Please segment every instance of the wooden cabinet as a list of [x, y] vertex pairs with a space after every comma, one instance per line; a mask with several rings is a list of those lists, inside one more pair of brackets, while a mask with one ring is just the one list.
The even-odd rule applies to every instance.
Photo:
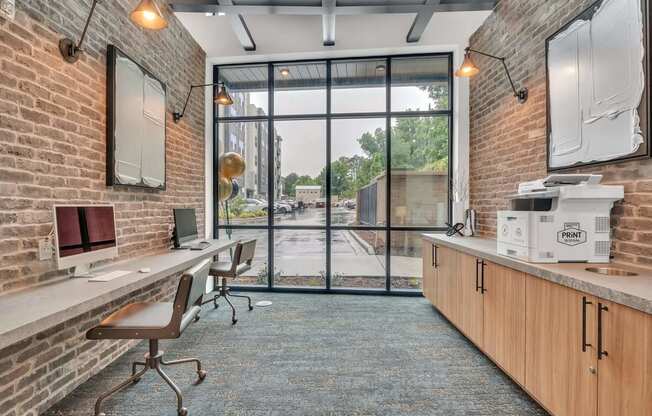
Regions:
[[652, 316], [639, 311], [489, 262], [425, 240], [423, 247], [424, 275], [424, 295], [475, 344], [555, 416], [635, 416], [652, 415]]
[[423, 274], [422, 289], [425, 298], [429, 300], [431, 303], [435, 304], [436, 278], [436, 271], [434, 263], [434, 244], [430, 241], [423, 239], [422, 244]]
[[461, 305], [459, 316], [459, 328], [464, 334], [480, 348], [483, 348], [483, 325], [484, 321], [483, 304], [483, 295], [481, 285], [481, 260], [473, 256], [461, 253], [457, 253], [457, 260], [458, 287]]
[[652, 316], [609, 301], [599, 300], [598, 308], [603, 310], [599, 311], [598, 324], [598, 349], [603, 351], [598, 362], [598, 416], [619, 415], [652, 415]]
[[435, 255], [435, 262], [437, 271], [436, 284], [436, 306], [452, 323], [457, 324], [459, 320], [459, 312], [461, 308], [460, 301], [460, 292], [458, 288], [457, 267], [457, 251], [451, 249], [446, 247], [436, 246]]
[[[526, 342], [525, 387], [539, 402], [556, 416], [595, 416], [597, 412], [597, 387], [596, 312], [597, 300], [572, 289], [531, 276], [526, 276]], [[614, 415], [625, 413], [605, 413]]]
[[524, 385], [525, 377], [525, 277], [524, 273], [503, 267], [490, 262], [485, 262], [484, 279], [484, 326], [483, 349], [490, 357], [519, 383]]

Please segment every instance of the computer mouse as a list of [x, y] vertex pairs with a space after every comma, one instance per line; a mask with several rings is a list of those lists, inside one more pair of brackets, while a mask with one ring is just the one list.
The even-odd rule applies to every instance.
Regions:
[[141, 273], [147, 273], [151, 272], [151, 269], [146, 267], [147, 268], [142, 268], [138, 271]]

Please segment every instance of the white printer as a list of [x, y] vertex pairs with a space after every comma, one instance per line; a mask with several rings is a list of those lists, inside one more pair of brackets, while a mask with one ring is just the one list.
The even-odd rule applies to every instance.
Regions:
[[603, 175], [558, 174], [539, 180], [520, 184], [516, 195], [508, 196], [511, 210], [497, 212], [497, 244], [499, 254], [515, 257], [525, 261], [538, 263], [577, 262], [608, 263], [610, 256], [610, 211], [614, 203], [624, 198], [624, 187], [619, 185], [609, 186], [600, 184]]

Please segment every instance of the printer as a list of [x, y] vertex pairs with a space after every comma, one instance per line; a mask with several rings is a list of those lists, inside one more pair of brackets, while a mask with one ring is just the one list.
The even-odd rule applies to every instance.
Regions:
[[508, 196], [511, 210], [497, 212], [497, 253], [536, 263], [578, 262], [599, 263], [608, 263], [610, 258], [611, 239], [610, 218], [610, 211], [615, 202], [624, 198], [624, 187], [620, 185], [601, 185], [602, 175], [556, 174], [543, 179], [519, 184], [518, 194]]

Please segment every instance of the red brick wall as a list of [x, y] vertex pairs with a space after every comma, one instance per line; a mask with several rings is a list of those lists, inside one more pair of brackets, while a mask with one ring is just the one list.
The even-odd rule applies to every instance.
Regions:
[[[90, 0], [20, 0], [15, 21], [0, 20], [0, 294], [63, 278], [69, 271], [58, 272], [54, 261], [38, 261], [38, 241], [47, 236], [52, 227], [51, 207], [55, 203], [83, 203], [112, 202], [116, 207], [120, 259], [139, 256], [165, 249], [168, 245], [172, 208], [176, 206], [196, 207], [202, 231], [204, 204], [204, 119], [203, 90], [194, 91], [186, 117], [176, 126], [168, 113], [167, 134], [167, 191], [157, 191], [105, 186], [106, 48], [108, 43], [115, 44], [168, 85], [168, 112], [179, 109], [191, 83], [201, 83], [205, 74], [205, 54], [169, 10], [163, 8], [171, 27], [161, 32], [146, 32], [130, 23], [127, 16], [138, 0], [113, 0], [99, 2], [90, 26], [83, 58], [74, 65], [63, 63], [57, 44], [62, 35], [78, 38], [90, 5]], [[156, 284], [133, 293], [0, 351], [0, 416], [37, 416], [132, 346], [134, 342], [85, 340], [84, 332], [120, 306], [133, 301], [169, 299], [177, 286], [178, 276], [171, 276]], [[92, 409], [79, 409], [83, 413], [90, 413]]]
[[137, 0], [104, 1], [99, 3], [90, 25], [82, 59], [76, 64], [65, 63], [58, 52], [58, 40], [65, 35], [78, 39], [90, 6], [90, 0], [72, 1], [25, 0], [17, 2], [18, 12], [14, 22], [0, 18], [0, 257], [0, 293], [28, 287], [62, 277], [69, 271], [57, 272], [55, 261], [38, 261], [38, 241], [48, 235], [52, 227], [51, 207], [55, 203], [115, 202], [120, 258], [138, 256], [163, 249], [168, 245], [172, 207], [191, 206], [197, 208], [197, 218], [203, 223], [204, 199], [204, 117], [203, 90], [194, 91], [188, 114], [178, 126], [169, 113], [167, 127], [167, 191], [153, 191], [105, 186], [106, 52], [108, 42], [115, 44], [168, 85], [168, 112], [179, 109], [191, 83], [200, 83], [205, 77], [205, 54], [166, 7], [164, 12], [170, 21], [170, 28], [160, 32], [147, 32], [128, 21], [128, 14]]
[[[512, 96], [510, 87], [499, 62], [475, 55], [476, 62], [484, 71], [471, 80], [470, 103], [470, 206], [478, 210], [479, 231], [483, 236], [494, 237], [496, 229], [496, 211], [507, 207], [505, 195], [515, 192], [518, 182], [540, 178], [546, 176], [546, 100], [545, 39], [591, 4], [594, 0], [502, 0], [485, 22], [471, 38], [470, 44], [473, 48], [495, 55], [509, 57], [507, 61], [517, 86], [524, 86], [530, 89], [530, 97], [526, 105], [520, 105]], [[576, 171], [604, 174], [604, 183], [625, 185], [626, 199], [614, 208], [612, 222], [615, 227], [614, 237], [614, 253], [617, 261], [652, 267], [652, 162], [647, 160], [584, 168]]]

